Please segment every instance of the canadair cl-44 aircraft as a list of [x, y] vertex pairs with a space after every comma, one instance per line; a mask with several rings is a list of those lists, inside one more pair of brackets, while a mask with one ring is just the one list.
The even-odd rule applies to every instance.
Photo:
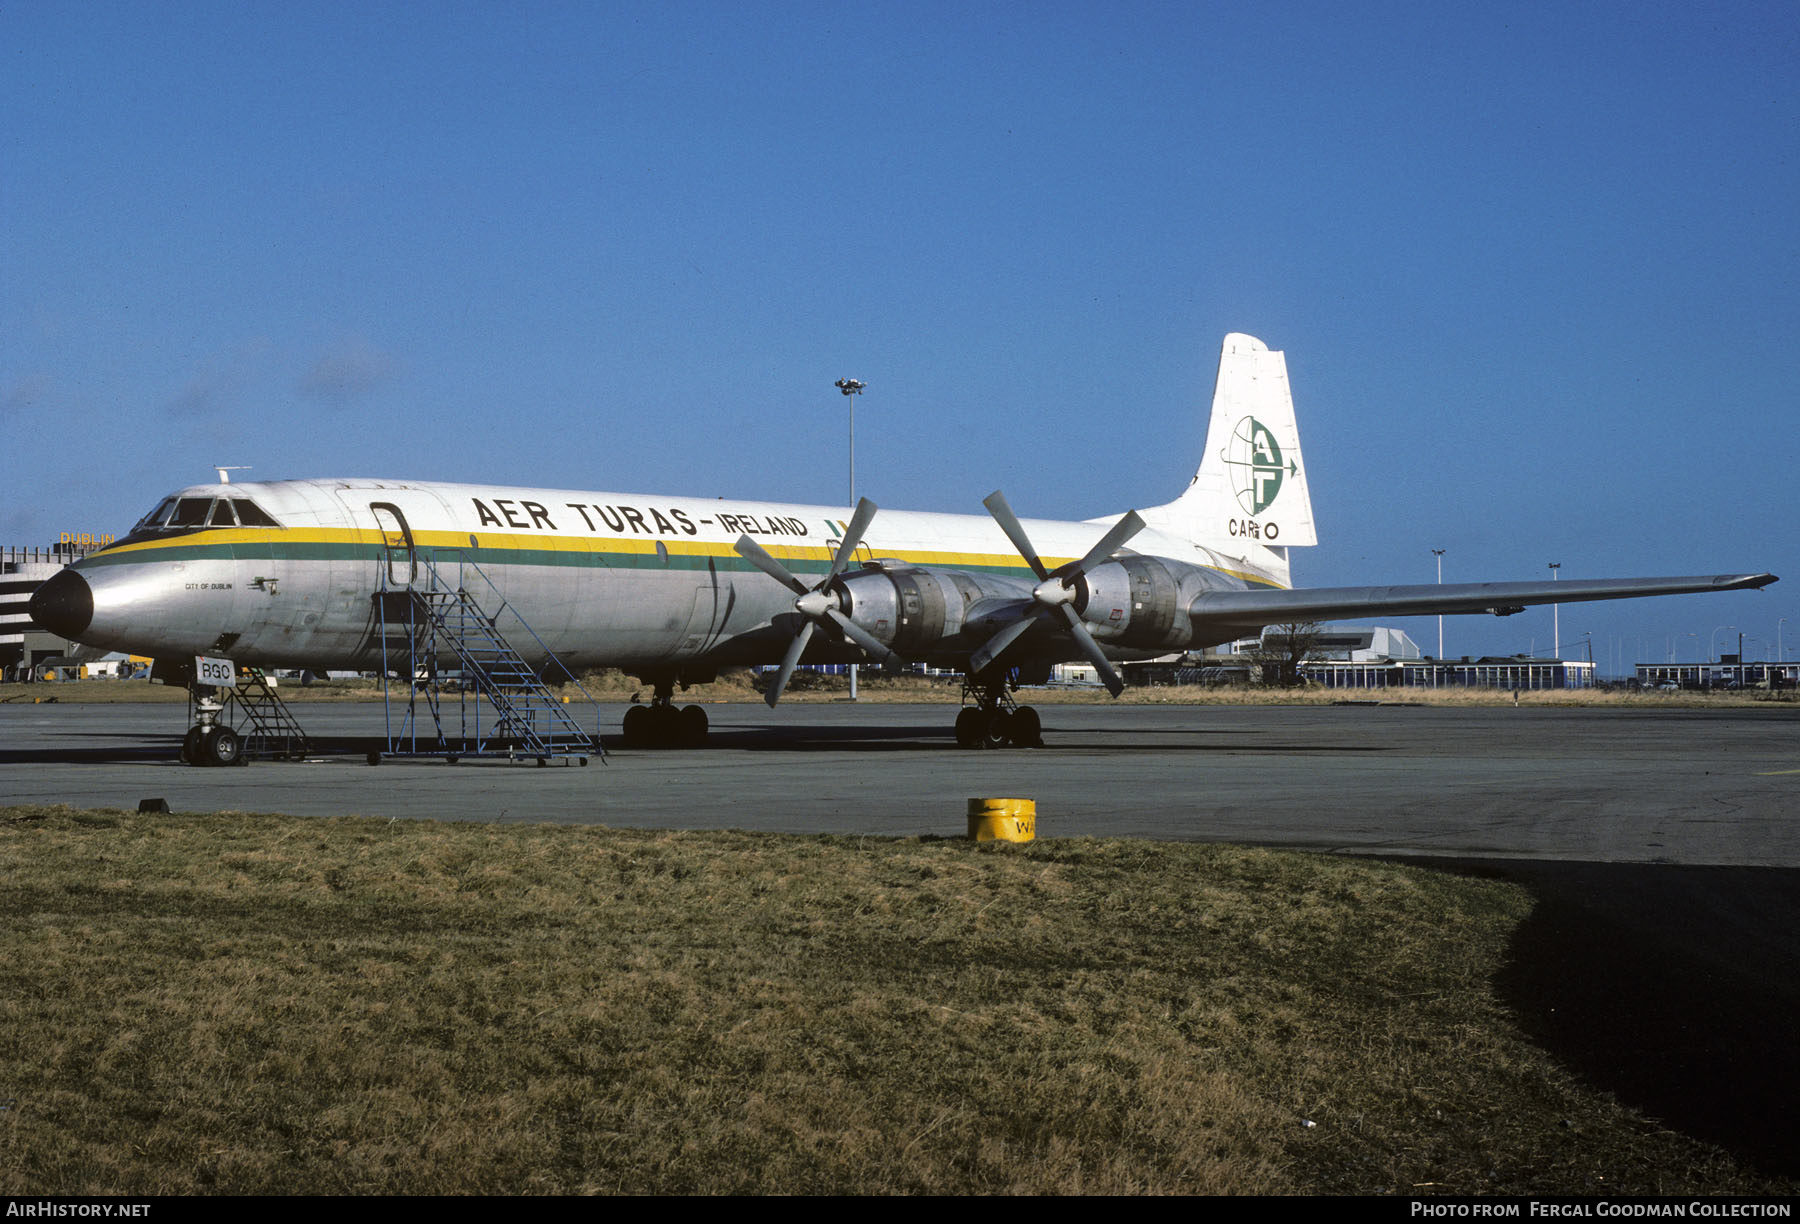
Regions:
[[1168, 504], [1079, 523], [1018, 518], [1000, 492], [986, 498], [987, 516], [839, 508], [735, 500], [364, 479], [322, 479], [192, 486], [166, 497], [123, 538], [51, 578], [30, 601], [33, 618], [51, 631], [90, 646], [177, 661], [205, 655], [260, 668], [369, 669], [382, 665], [383, 593], [407, 590], [448, 559], [475, 564], [539, 639], [515, 644], [533, 665], [622, 668], [654, 688], [655, 701], [627, 720], [628, 743], [704, 739], [704, 712], [673, 707], [674, 688], [710, 681], [723, 666], [781, 663], [766, 696], [773, 707], [799, 662], [914, 661], [965, 671], [975, 702], [957, 719], [960, 742], [1036, 742], [1037, 716], [1009, 699], [1009, 682], [1041, 680], [1055, 662], [1088, 659], [1116, 697], [1123, 686], [1113, 664], [1224, 643], [1278, 624], [1376, 616], [1517, 612], [1529, 605], [1761, 587], [1776, 580], [1768, 573], [1576, 581], [1292, 589], [1289, 550], [1317, 542], [1284, 356], [1245, 334], [1225, 337], [1204, 453], [1188, 489]]

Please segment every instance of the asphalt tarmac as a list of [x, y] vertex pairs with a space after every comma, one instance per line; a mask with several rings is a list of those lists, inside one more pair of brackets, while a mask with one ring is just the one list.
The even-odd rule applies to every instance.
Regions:
[[[952, 706], [871, 704], [708, 705], [712, 742], [706, 750], [612, 750], [587, 768], [495, 761], [389, 760], [371, 769], [361, 755], [384, 734], [380, 705], [319, 703], [294, 707], [322, 752], [303, 762], [255, 762], [244, 768], [187, 768], [174, 759], [186, 718], [179, 705], [0, 705], [0, 801], [135, 807], [141, 798], [165, 798], [174, 810], [220, 810], [897, 835], [962, 833], [968, 797], [1017, 796], [1036, 800], [1040, 835], [1237, 841], [1335, 852], [1800, 867], [1800, 823], [1788, 818], [1800, 789], [1800, 709], [1470, 708], [1351, 705], [1323, 707], [1044, 706], [1044, 749], [961, 750], [951, 740]], [[624, 706], [600, 711], [610, 743]]]
[[[1800, 1091], [1800, 1048], [1790, 1038], [1800, 1006], [1800, 709], [1586, 708], [1043, 706], [1045, 748], [983, 752], [954, 747], [949, 705], [815, 704], [709, 706], [713, 744], [705, 750], [621, 750], [587, 766], [423, 759], [366, 764], [362, 754], [384, 735], [381, 706], [319, 703], [295, 707], [322, 752], [306, 760], [209, 769], [177, 764], [182, 705], [0, 704], [0, 802], [135, 808], [142, 798], [165, 798], [175, 811], [217, 810], [894, 835], [961, 835], [969, 796], [1021, 796], [1036, 799], [1039, 835], [1214, 840], [1391, 857], [1522, 883], [1538, 900], [1496, 988], [1522, 1028], [1574, 1073], [1673, 1128], [1721, 1145], [1766, 1173], [1800, 1178], [1800, 1146], [1792, 1141]], [[600, 725], [613, 740], [624, 706], [607, 706]]]

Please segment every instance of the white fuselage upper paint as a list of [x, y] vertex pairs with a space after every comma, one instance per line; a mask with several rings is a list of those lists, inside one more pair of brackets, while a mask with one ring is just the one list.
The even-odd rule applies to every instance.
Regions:
[[[696, 661], [759, 662], [788, 635], [770, 632], [774, 621], [793, 612], [793, 595], [740, 559], [733, 545], [747, 534], [802, 576], [827, 569], [851, 512], [841, 508], [752, 501], [378, 480], [314, 480], [193, 486], [173, 496], [194, 499], [236, 496], [255, 500], [280, 526], [135, 533], [81, 565], [94, 594], [94, 625], [85, 641], [156, 657], [215, 652], [252, 665], [342, 668], [369, 665], [377, 593], [427, 582], [426, 566], [481, 598], [505, 599], [555, 655], [572, 666], [645, 666]], [[859, 565], [895, 562], [986, 577], [994, 593], [1025, 601], [1036, 580], [993, 521], [981, 516], [883, 510], [855, 553]], [[1184, 540], [1148, 530], [1132, 541], [1133, 550], [1212, 570], [1221, 590], [1274, 579]], [[1105, 532], [1107, 524], [1029, 520], [1027, 526], [1050, 567], [1079, 556]], [[819, 657], [857, 657], [840, 644], [820, 639]], [[469, 562], [481, 573], [458, 573]]]

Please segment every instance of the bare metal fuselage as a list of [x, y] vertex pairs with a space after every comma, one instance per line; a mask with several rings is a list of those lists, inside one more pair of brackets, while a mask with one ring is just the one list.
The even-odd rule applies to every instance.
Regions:
[[[428, 583], [432, 567], [442, 580], [511, 606], [542, 641], [517, 644], [536, 663], [547, 649], [570, 667], [693, 668], [774, 662], [793, 635], [794, 596], [743, 561], [733, 544], [747, 534], [800, 575], [824, 573], [839, 543], [849, 511], [833, 507], [412, 482], [306, 480], [191, 487], [176, 497], [251, 497], [280, 524], [136, 532], [76, 566], [92, 591], [92, 618], [77, 637], [91, 645], [168, 659], [215, 653], [252, 666], [366, 668], [379, 658], [378, 594]], [[1029, 605], [1035, 578], [991, 518], [883, 510], [865, 536], [846, 584], [871, 622], [895, 637], [912, 631], [905, 657], [953, 666]], [[1149, 531], [1132, 541], [1134, 552], [1177, 561], [1183, 604], [1204, 589], [1237, 590], [1274, 585], [1273, 578], [1184, 541]], [[1129, 589], [1118, 592], [1120, 607], [1094, 619], [1094, 636], [1121, 658], [1195, 642], [1197, 626], [1164, 628], [1155, 644], [1130, 646], [1132, 601]], [[1031, 521], [1026, 524], [1051, 567], [1079, 556], [1106, 532], [1107, 523]], [[875, 578], [911, 573], [958, 587], [933, 622], [930, 595], [907, 627], [907, 587]], [[843, 643], [820, 634], [806, 657], [814, 661], [862, 657]], [[1037, 657], [1075, 657], [1065, 639], [1045, 631], [1027, 644]], [[895, 604], [885, 621], [883, 598]]]

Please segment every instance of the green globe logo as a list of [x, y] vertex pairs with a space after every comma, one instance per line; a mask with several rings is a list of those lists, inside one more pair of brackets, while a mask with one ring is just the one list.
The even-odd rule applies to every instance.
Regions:
[[1297, 472], [1297, 465], [1291, 460], [1284, 461], [1280, 446], [1269, 429], [1253, 417], [1244, 417], [1236, 425], [1223, 461], [1233, 469], [1233, 483], [1239, 501], [1248, 514], [1256, 515], [1268, 508], [1277, 498], [1286, 475]]

